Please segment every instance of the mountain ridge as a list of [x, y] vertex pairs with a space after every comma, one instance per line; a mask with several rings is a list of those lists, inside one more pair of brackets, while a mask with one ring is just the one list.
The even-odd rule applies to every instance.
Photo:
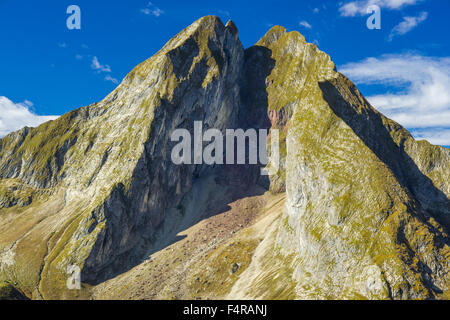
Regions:
[[[205, 252], [193, 253], [224, 278], [228, 292], [217, 290], [220, 285], [209, 279], [205, 286], [190, 281], [192, 261], [179, 255], [185, 278], [163, 278], [164, 298], [173, 298], [171, 294], [181, 284], [184, 289], [175, 298], [191, 298], [200, 294], [209, 298], [377, 298], [402, 299], [448, 297], [450, 252], [448, 243], [450, 178], [450, 150], [423, 142], [416, 142], [406, 130], [371, 107], [351, 81], [339, 73], [329, 56], [307, 42], [300, 33], [275, 26], [255, 45], [244, 50], [233, 21], [224, 25], [218, 17], [208, 16], [195, 22], [170, 40], [159, 52], [133, 69], [116, 89], [102, 101], [76, 110], [36, 128], [25, 128], [0, 139], [0, 239], [0, 279], [12, 283], [29, 297], [37, 299], [107, 297], [106, 286], [113, 288], [155, 256], [171, 259], [163, 253], [168, 247], [179, 253], [183, 241], [176, 241], [179, 233], [227, 215], [240, 219], [251, 211], [253, 219], [231, 226], [223, 221], [221, 226], [236, 236], [222, 236], [215, 245], [206, 245]], [[176, 166], [170, 162], [170, 134], [177, 128], [192, 129], [193, 121], [202, 120], [207, 128], [268, 128], [280, 130], [280, 172], [267, 181], [259, 177], [259, 166]], [[68, 265], [80, 265], [84, 290], [75, 292], [65, 289]], [[216, 260], [224, 259], [225, 268], [232, 262], [224, 254], [243, 261], [237, 274], [226, 275]], [[241, 239], [242, 248], [232, 255], [227, 248], [235, 237]], [[281, 197], [284, 207], [272, 212], [267, 206], [274, 198]], [[153, 284], [152, 271], [144, 270], [140, 275]], [[130, 284], [135, 296], [143, 288]], [[268, 279], [275, 275], [282, 277], [278, 283]], [[270, 232], [262, 233], [265, 221]], [[146, 292], [147, 296], [158, 297], [154, 292]], [[233, 205], [242, 208], [236, 214]]]

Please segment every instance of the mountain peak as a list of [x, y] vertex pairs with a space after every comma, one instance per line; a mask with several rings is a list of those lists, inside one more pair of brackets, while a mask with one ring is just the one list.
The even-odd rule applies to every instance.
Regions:
[[[278, 299], [283, 298], [328, 299], [420, 299], [449, 297], [449, 280], [450, 152], [446, 149], [415, 141], [406, 130], [371, 107], [351, 81], [337, 71], [329, 56], [310, 43], [298, 32], [275, 26], [254, 46], [244, 50], [233, 21], [224, 25], [217, 16], [207, 16], [198, 20], [175, 36], [156, 54], [132, 70], [118, 88], [98, 103], [72, 111], [53, 121], [11, 134], [0, 140], [0, 283], [12, 283], [29, 297], [49, 299], [67, 298], [132, 298]], [[197, 121], [221, 134], [229, 129], [277, 130], [279, 138], [279, 170], [268, 178], [260, 176], [261, 166], [253, 164], [237, 165], [199, 163], [178, 165], [173, 160], [173, 133], [180, 129], [193, 133]], [[83, 290], [75, 292], [67, 288], [67, 270], [79, 267]]]
[[259, 44], [267, 46], [277, 41], [281, 36], [287, 32], [285, 28], [281, 26], [277, 25], [276, 25], [272, 27], [271, 27], [263, 37], [259, 40], [257, 44]]
[[197, 24], [205, 26], [212, 26], [219, 25], [224, 26], [223, 22], [221, 20], [218, 16], [214, 15], [208, 15], [200, 18], [193, 23], [194, 25]]

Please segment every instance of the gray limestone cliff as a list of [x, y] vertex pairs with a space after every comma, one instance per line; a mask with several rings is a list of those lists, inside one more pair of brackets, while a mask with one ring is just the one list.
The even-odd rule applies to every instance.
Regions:
[[[224, 25], [217, 17], [209, 16], [197, 21], [174, 37], [155, 55], [132, 70], [118, 87], [101, 102], [76, 110], [36, 128], [25, 128], [0, 139], [0, 280], [9, 283], [32, 299], [107, 297], [114, 286], [126, 284], [134, 293], [142, 290], [129, 276], [149, 278], [142, 286], [154, 288], [146, 297], [157, 295], [156, 281], [185, 292], [177, 298], [191, 298], [202, 291], [210, 298], [408, 299], [447, 298], [450, 290], [450, 254], [448, 232], [450, 225], [450, 150], [414, 139], [406, 130], [374, 109], [348, 79], [337, 71], [331, 59], [297, 32], [287, 32], [283, 27], [273, 27], [256, 45], [244, 50], [236, 27], [231, 21]], [[205, 129], [251, 128], [278, 129], [280, 133], [280, 171], [267, 182], [259, 176], [259, 166], [175, 165], [171, 160], [171, 134], [177, 127], [193, 131], [194, 121], [202, 121]], [[194, 229], [232, 207], [236, 200], [240, 204], [237, 219], [256, 216], [239, 223], [241, 232], [229, 231], [220, 242], [221, 228], [232, 220], [217, 225], [215, 243], [190, 259], [178, 238], [181, 231]], [[150, 271], [138, 271], [148, 260], [157, 259], [170, 246], [184, 278], [170, 277], [157, 281]], [[80, 266], [83, 290], [75, 294], [66, 287], [67, 268], [72, 265]], [[203, 268], [203, 275], [210, 273], [227, 278], [218, 283], [213, 280], [204, 288], [188, 280]], [[241, 237], [243, 232], [246, 245], [232, 254], [223, 248], [228, 242]], [[220, 259], [232, 264], [234, 272], [229, 274], [221, 269]], [[283, 205], [263, 208], [278, 197]], [[230, 256], [242, 262], [229, 262]]]

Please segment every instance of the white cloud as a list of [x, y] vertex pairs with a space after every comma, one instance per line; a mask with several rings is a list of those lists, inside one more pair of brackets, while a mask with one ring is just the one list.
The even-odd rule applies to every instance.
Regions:
[[320, 11], [320, 9], [318, 8], [314, 8], [313, 11], [313, 13], [319, 13]]
[[412, 133], [416, 138], [421, 140], [423, 139], [427, 140], [431, 143], [436, 145], [449, 146], [450, 146], [450, 129], [446, 128], [448, 129], [442, 128], [444, 129], [429, 129], [417, 130], [413, 130]]
[[398, 10], [404, 7], [409, 5], [413, 5], [423, 1], [424, 0], [357, 0], [355, 1], [348, 2], [342, 5], [339, 9], [341, 16], [349, 17], [353, 17], [359, 15], [363, 15], [367, 14], [367, 8], [372, 5], [376, 5], [380, 7], [391, 10]]
[[151, 2], [149, 2], [146, 7], [140, 10], [141, 12], [142, 13], [146, 15], [152, 15], [156, 17], [158, 17], [165, 13], [165, 12], [156, 6]]
[[404, 17], [402, 22], [395, 26], [391, 32], [389, 37], [389, 41], [392, 41], [395, 36], [399, 36], [403, 35], [407, 33], [416, 27], [422, 22], [426, 20], [428, 16], [428, 12], [421, 12], [419, 16], [415, 17], [407, 16], [409, 17]]
[[114, 83], [114, 84], [118, 84], [120, 82], [115, 78], [111, 77], [110, 75], [106, 75], [104, 79], [106, 81], [110, 81]]
[[400, 91], [399, 93], [386, 92], [382, 94], [367, 97], [371, 104], [389, 117], [411, 130], [413, 134], [420, 132], [416, 137], [425, 138], [435, 143], [450, 145], [450, 138], [449, 134], [450, 126], [450, 81], [450, 57], [429, 57], [407, 54], [399, 55], [385, 55], [378, 58], [369, 58], [362, 61], [341, 66], [340, 71], [358, 84], [380, 84], [389, 86]]
[[30, 109], [33, 105], [30, 101], [25, 101], [21, 103], [15, 103], [3, 96], [0, 96], [0, 137], [2, 137], [9, 133], [20, 129], [26, 126], [31, 127], [35, 127], [39, 125], [44, 122], [58, 118], [58, 116], [40, 116], [33, 113]]
[[99, 72], [111, 72], [111, 69], [109, 65], [102, 65], [99, 61], [97, 57], [98, 56], [94, 56], [92, 61], [91, 68], [98, 71]]
[[299, 22], [299, 25], [304, 27], [308, 29], [310, 29], [313, 27], [306, 21], [303, 21]]

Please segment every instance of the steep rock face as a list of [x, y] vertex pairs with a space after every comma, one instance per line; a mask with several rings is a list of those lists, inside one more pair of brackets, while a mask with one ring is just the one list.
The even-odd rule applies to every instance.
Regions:
[[280, 117], [286, 128], [286, 207], [284, 215], [286, 222], [278, 232], [278, 246], [285, 255], [294, 253], [294, 278], [298, 283], [296, 289], [299, 297], [317, 298], [431, 298], [449, 290], [449, 244], [448, 233], [450, 211], [448, 187], [450, 175], [450, 153], [447, 149], [415, 141], [407, 131], [372, 108], [350, 81], [336, 71], [334, 65], [326, 54], [319, 52], [314, 45], [305, 43], [304, 38], [296, 32], [286, 33], [278, 27], [271, 30], [258, 44], [271, 50], [275, 66], [269, 77], [268, 95], [269, 109], [288, 115], [287, 120]]
[[[13, 242], [4, 244], [4, 257], [21, 257], [20, 244], [29, 245], [31, 234], [49, 244], [38, 259], [42, 265], [37, 268], [20, 272], [37, 275], [26, 284], [29, 293], [36, 284], [41, 291], [55, 286], [54, 279], [60, 280], [59, 286], [65, 286], [65, 276], [67, 265], [74, 264], [82, 267], [82, 280], [89, 283], [97, 283], [129, 267], [145, 253], [145, 243], [150, 241], [156, 229], [164, 219], [166, 209], [176, 207], [192, 184], [192, 180], [211, 169], [207, 166], [177, 166], [172, 163], [170, 135], [177, 128], [191, 129], [195, 120], [203, 121], [205, 130], [210, 127], [221, 129], [235, 127], [239, 98], [239, 79], [243, 61], [243, 49], [234, 26], [231, 22], [225, 27], [217, 17], [204, 17], [176, 36], [157, 54], [134, 69], [124, 80], [121, 85], [100, 103], [73, 111], [56, 120], [34, 129], [25, 129], [1, 139], [0, 175], [5, 184], [17, 180], [38, 193], [50, 189], [61, 197], [58, 212], [45, 212], [49, 208], [30, 206], [25, 210], [35, 216], [42, 214], [52, 227], [48, 230], [37, 231], [36, 225], [31, 225], [23, 232], [16, 230], [10, 231]], [[2, 260], [5, 274], [18, 274], [8, 268], [14, 259], [7, 264]], [[6, 208], [18, 201], [8, 200]], [[31, 258], [24, 254], [23, 261]], [[52, 297], [49, 289], [45, 296]], [[23, 268], [16, 262], [15, 268]]]
[[[448, 298], [449, 284], [450, 151], [423, 141], [415, 141], [407, 131], [372, 108], [352, 83], [337, 71], [331, 59], [297, 32], [288, 32], [282, 27], [274, 27], [255, 45], [244, 51], [232, 21], [225, 26], [217, 17], [203, 17], [173, 38], [153, 57], [136, 67], [111, 94], [99, 103], [73, 111], [37, 128], [25, 128], [0, 139], [0, 208], [0, 280], [5, 280], [32, 298], [88, 298], [121, 297], [110, 293], [123, 293], [123, 297], [142, 298], [193, 298], [201, 293], [206, 298], [334, 298]], [[169, 137], [176, 128], [192, 129], [195, 120], [203, 121], [205, 128], [271, 128], [280, 130], [280, 170], [267, 182], [260, 178], [258, 166], [173, 165], [170, 157], [173, 145]], [[68, 265], [81, 266], [83, 290], [75, 293], [66, 289]], [[188, 237], [181, 242], [178, 234], [186, 230]], [[141, 287], [134, 283], [137, 277], [143, 279]], [[269, 188], [273, 194], [265, 193], [261, 185]]]

